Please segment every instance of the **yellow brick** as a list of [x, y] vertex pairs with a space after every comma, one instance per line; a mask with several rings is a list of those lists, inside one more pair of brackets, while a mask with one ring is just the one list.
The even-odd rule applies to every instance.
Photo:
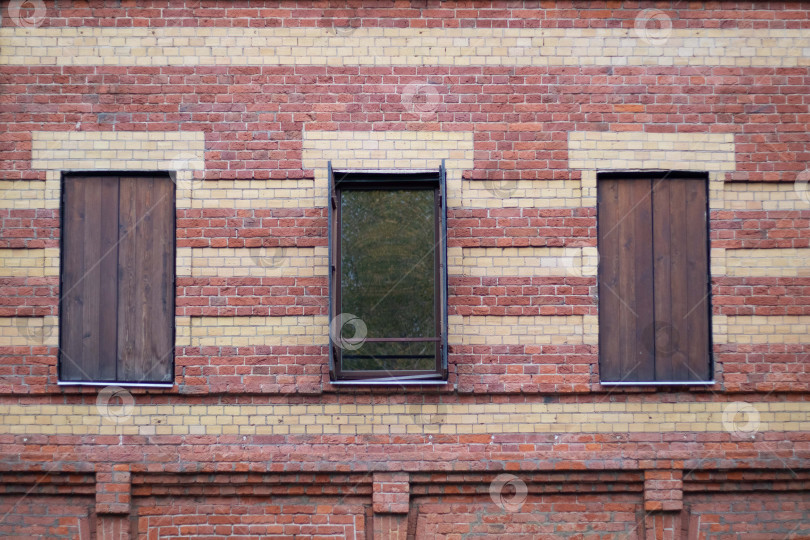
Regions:
[[[190, 39], [185, 28], [100, 28], [79, 35], [70, 28], [19, 28], [9, 27], [1, 54], [0, 63], [15, 65], [57, 64], [62, 65], [307, 65], [439, 65], [462, 66], [483, 64], [513, 66], [646, 65], [694, 66], [789, 67], [808, 65], [803, 51], [810, 45], [805, 34], [798, 30], [772, 29], [671, 29], [665, 47], [648, 43], [642, 38], [623, 29], [573, 29], [540, 28], [510, 29], [506, 36], [501, 29], [357, 28], [349, 35], [337, 34], [326, 28], [196, 28], [197, 34]], [[373, 57], [368, 51], [379, 51]]]

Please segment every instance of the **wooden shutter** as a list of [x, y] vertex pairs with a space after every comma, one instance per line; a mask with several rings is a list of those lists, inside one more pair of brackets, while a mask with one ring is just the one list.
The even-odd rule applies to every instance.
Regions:
[[64, 184], [64, 202], [61, 301], [60, 315], [61, 325], [60, 359], [61, 379], [67, 381], [114, 380], [116, 376], [116, 337], [118, 242], [118, 178], [97, 176], [79, 179], [69, 178]]
[[654, 375], [654, 351], [652, 335], [646, 330], [653, 320], [653, 283], [651, 249], [652, 241], [651, 215], [652, 207], [649, 179], [600, 180], [598, 194], [598, 241], [600, 257], [599, 273], [600, 372], [602, 381], [651, 381]]
[[653, 221], [655, 298], [655, 381], [707, 381], [711, 378], [709, 356], [708, 277], [706, 186], [704, 180], [692, 178], [666, 178], [652, 182], [654, 217]]
[[600, 258], [599, 271], [600, 377], [603, 382], [673, 382], [708, 381], [711, 377], [709, 334], [709, 319], [706, 179], [665, 175], [657, 177], [600, 178], [598, 185], [598, 238]]
[[170, 381], [173, 349], [174, 283], [174, 184], [167, 178], [145, 177], [121, 177], [119, 223], [120, 234], [118, 288], [119, 303], [118, 320], [118, 380], [135, 381]]
[[66, 178], [64, 185], [63, 265], [61, 314], [60, 379], [66, 381], [170, 382], [173, 376], [174, 262], [175, 225], [174, 220], [174, 185], [167, 175], [145, 177], [91, 176]]

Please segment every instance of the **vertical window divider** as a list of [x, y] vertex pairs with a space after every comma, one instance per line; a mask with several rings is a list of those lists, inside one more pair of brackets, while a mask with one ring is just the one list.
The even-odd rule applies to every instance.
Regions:
[[658, 323], [655, 316], [656, 312], [655, 275], [656, 277], [655, 244], [655, 221], [656, 209], [654, 192], [655, 188], [655, 179], [650, 177], [650, 233], [651, 245], [650, 254], [651, 262], [650, 266], [652, 277], [653, 288], [652, 301], [653, 324], [652, 341], [652, 373], [656, 374], [657, 356], [657, 336], [656, 327]]
[[327, 337], [329, 360], [329, 373], [331, 381], [336, 378], [336, 359], [337, 353], [331, 338], [331, 325], [335, 315], [335, 301], [333, 297], [335, 290], [333, 282], [336, 278], [336, 267], [333, 256], [335, 227], [333, 222], [337, 208], [334, 173], [331, 159], [328, 163], [328, 182], [329, 188], [327, 206], [328, 220], [328, 229], [327, 233], [328, 237], [328, 298]]
[[440, 334], [441, 342], [441, 369], [442, 375], [445, 379], [448, 374], [448, 301], [449, 293], [447, 259], [447, 243], [448, 239], [447, 222], [447, 189], [445, 159], [442, 159], [440, 167], [440, 188], [439, 192], [440, 230], [440, 289], [441, 329]]

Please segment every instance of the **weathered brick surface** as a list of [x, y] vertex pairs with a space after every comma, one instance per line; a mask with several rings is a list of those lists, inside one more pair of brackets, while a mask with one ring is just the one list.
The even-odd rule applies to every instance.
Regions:
[[384, 473], [380, 472], [373, 475], [373, 509], [375, 513], [388, 514], [407, 514], [409, 510], [409, 499], [410, 487], [408, 474], [402, 473]]
[[427, 498], [414, 501], [418, 512], [416, 538], [440, 538], [445, 539], [469, 537], [554, 538], [566, 539], [585, 538], [595, 540], [639, 540], [645, 538], [643, 529], [639, 528], [638, 518], [641, 505], [637, 496], [619, 494], [601, 495], [559, 495], [529, 496], [520, 507], [511, 510], [500, 507], [487, 496], [471, 500], [458, 497], [445, 497], [440, 500]]
[[682, 510], [683, 506], [683, 472], [680, 470], [648, 470], [644, 472], [644, 507], [646, 512], [673, 512]]
[[363, 504], [359, 500], [328, 498], [291, 497], [271, 499], [252, 497], [204, 497], [198, 498], [160, 497], [140, 499], [137, 509], [137, 539], [177, 539], [193, 537], [202, 537], [215, 539], [235, 537], [249, 539], [305, 537], [310, 538], [365, 538], [366, 523]]
[[92, 497], [27, 494], [3, 495], [0, 499], [0, 532], [0, 536], [16, 540], [35, 538], [45, 538], [79, 540], [91, 540], [91, 529], [94, 533], [96, 519]]
[[129, 514], [131, 506], [131, 475], [128, 464], [115, 465], [113, 471], [99, 472], [96, 475], [96, 514]]
[[770, 538], [803, 538], [810, 535], [810, 522], [807, 517], [810, 512], [810, 500], [806, 492], [782, 492], [734, 494], [723, 493], [703, 494], [690, 494], [684, 498], [684, 503], [688, 510], [689, 521], [688, 528], [689, 539], [702, 540], [764, 540]]

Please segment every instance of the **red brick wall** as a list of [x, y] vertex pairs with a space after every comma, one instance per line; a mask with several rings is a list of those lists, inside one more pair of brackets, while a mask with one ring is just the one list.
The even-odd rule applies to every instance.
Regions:
[[810, 523], [807, 518], [810, 512], [810, 494], [803, 492], [775, 492], [691, 494], [684, 498], [689, 517], [689, 540], [762, 540], [782, 538], [797, 539], [810, 537]]
[[426, 498], [416, 498], [413, 503], [417, 514], [416, 537], [421, 538], [438, 538], [445, 539], [485, 537], [494, 538], [524, 538], [600, 540], [634, 540], [644, 538], [643, 527], [639, 528], [639, 519], [642, 506], [640, 496], [599, 494], [595, 495], [564, 495], [528, 496], [518, 512], [508, 512], [488, 498], [473, 500], [449, 497], [441, 500]]
[[95, 535], [95, 521], [94, 502], [92, 497], [25, 495], [0, 495], [0, 537], [18, 540], [37, 538], [82, 540], [91, 540], [91, 530]]
[[257, 540], [267, 538], [364, 538], [366, 505], [355, 499], [292, 497], [259, 498], [255, 497], [162, 497], [139, 499], [136, 511], [138, 523], [137, 537], [144, 540], [155, 538], [163, 540], [173, 540], [192, 537], [203, 537], [210, 540], [223, 540], [236, 537], [246, 540]]

